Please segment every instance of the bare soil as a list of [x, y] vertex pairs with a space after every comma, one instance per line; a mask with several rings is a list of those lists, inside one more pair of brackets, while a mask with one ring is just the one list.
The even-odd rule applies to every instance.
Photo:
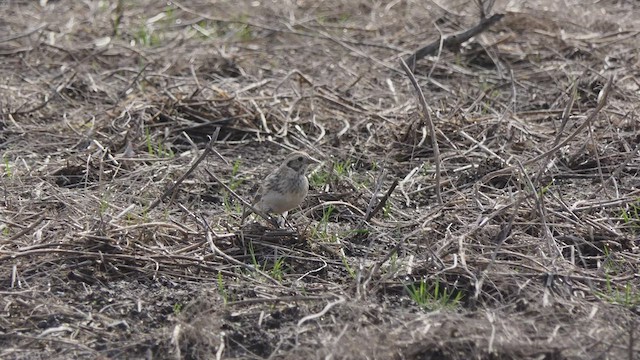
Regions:
[[[400, 62], [422, 46], [476, 26], [482, 17], [477, 1], [147, 1], [8, 1], [0, 1], [0, 178], [0, 358], [5, 359], [519, 359], [640, 359], [638, 340], [640, 195], [639, 187], [640, 5], [637, 1], [496, 1], [486, 15], [505, 14], [499, 22], [457, 47], [447, 47], [417, 62], [414, 73], [430, 111], [425, 112]], [[260, 180], [297, 148], [319, 160], [310, 170], [311, 190], [303, 205], [289, 214], [287, 227], [277, 230], [257, 217], [241, 225], [242, 204], [221, 183], [248, 201]], [[179, 182], [211, 143], [211, 153]]]

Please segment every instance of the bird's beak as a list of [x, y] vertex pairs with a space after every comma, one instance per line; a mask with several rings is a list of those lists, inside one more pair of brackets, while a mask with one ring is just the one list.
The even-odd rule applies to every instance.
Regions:
[[310, 161], [311, 159], [310, 163], [314, 163], [313, 162], [317, 163], [321, 163], [321, 161], [311, 156], [309, 156]]

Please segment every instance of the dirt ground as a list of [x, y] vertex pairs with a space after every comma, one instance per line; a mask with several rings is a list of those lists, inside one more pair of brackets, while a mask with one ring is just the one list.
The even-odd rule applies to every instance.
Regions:
[[[501, 1], [483, 3], [486, 17], [503, 13], [502, 19], [456, 47], [438, 39], [474, 28], [482, 19], [478, 1], [356, 0], [300, 1], [4, 1], [0, 1], [0, 169], [0, 359], [599, 359], [639, 359], [640, 163], [640, 3], [631, 0]], [[250, 200], [257, 183], [296, 148], [319, 160], [308, 169], [311, 190], [301, 207], [290, 212], [286, 227], [277, 230], [256, 216], [241, 225], [242, 199]], [[437, 51], [415, 63], [414, 74], [428, 106], [427, 112], [400, 61], [433, 41]]]

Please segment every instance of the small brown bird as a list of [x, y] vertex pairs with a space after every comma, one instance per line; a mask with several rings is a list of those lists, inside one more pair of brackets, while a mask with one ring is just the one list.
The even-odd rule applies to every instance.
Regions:
[[[279, 215], [285, 213], [301, 204], [308, 192], [309, 186], [308, 180], [305, 174], [308, 165], [313, 161], [306, 153], [297, 151], [290, 154], [280, 166], [266, 177], [260, 187], [252, 203], [255, 208], [267, 214], [275, 213]], [[242, 223], [248, 214], [245, 212], [242, 217]]]

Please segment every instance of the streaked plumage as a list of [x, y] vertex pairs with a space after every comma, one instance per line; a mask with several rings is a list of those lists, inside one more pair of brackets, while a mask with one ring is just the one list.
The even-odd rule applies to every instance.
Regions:
[[266, 177], [257, 192], [252, 204], [257, 209], [268, 214], [282, 214], [300, 205], [306, 196], [309, 188], [309, 184], [305, 174], [306, 170], [312, 160], [305, 152], [292, 152], [285, 160], [281, 166], [280, 166]]

